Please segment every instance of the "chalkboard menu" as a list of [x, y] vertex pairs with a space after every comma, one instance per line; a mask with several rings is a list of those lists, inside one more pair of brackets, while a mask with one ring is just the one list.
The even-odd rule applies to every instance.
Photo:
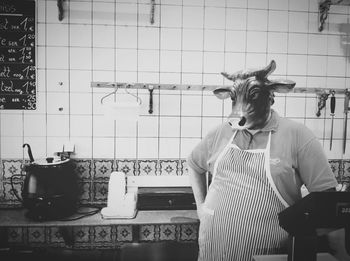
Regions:
[[35, 1], [13, 0], [0, 0], [0, 109], [8, 109], [31, 110], [36, 109], [36, 79], [35, 56]]

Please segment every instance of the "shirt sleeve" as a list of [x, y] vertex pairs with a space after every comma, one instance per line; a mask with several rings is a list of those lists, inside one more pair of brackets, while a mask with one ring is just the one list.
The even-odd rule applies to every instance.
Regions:
[[194, 148], [190, 154], [187, 158], [187, 162], [188, 166], [195, 170], [196, 172], [203, 173], [209, 171], [209, 166], [208, 161], [210, 157], [212, 151], [213, 141], [217, 131], [217, 127], [208, 133]]
[[328, 160], [325, 154], [322, 146], [318, 139], [314, 136], [310, 130], [304, 128], [304, 132], [299, 141], [303, 145], [299, 147], [297, 155], [298, 166], [298, 170], [301, 178], [309, 192], [321, 191], [326, 189], [335, 188], [338, 184], [328, 162]]

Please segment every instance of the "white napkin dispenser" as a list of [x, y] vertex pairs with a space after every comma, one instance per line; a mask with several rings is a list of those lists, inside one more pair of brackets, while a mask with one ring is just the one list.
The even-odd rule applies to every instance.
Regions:
[[131, 187], [127, 188], [126, 183], [126, 178], [124, 172], [111, 172], [108, 188], [108, 193], [107, 206], [101, 210], [101, 214], [104, 219], [125, 218], [135, 218], [137, 211], [137, 187]]

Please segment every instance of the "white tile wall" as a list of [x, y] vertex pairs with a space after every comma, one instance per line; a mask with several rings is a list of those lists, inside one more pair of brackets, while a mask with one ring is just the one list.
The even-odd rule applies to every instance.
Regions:
[[[220, 75], [221, 71], [233, 72], [243, 69], [265, 66], [272, 58], [276, 60], [277, 68], [272, 77], [290, 79], [297, 82], [297, 87], [345, 88], [349, 82], [350, 69], [348, 56], [349, 48], [346, 26], [349, 19], [349, 8], [332, 8], [322, 32], [318, 32], [318, 0], [240, 0], [230, 1], [196, 0], [176, 1], [164, 0], [156, 1], [154, 24], [150, 24], [150, 11], [149, 2], [144, 0], [116, 1], [72, 1], [67, 4], [67, 12], [63, 21], [58, 21], [56, 1], [48, 0], [37, 1], [37, 71], [38, 109], [34, 111], [0, 111], [0, 158], [18, 158], [23, 156], [22, 143], [27, 142], [31, 144], [36, 157], [45, 157], [60, 149], [63, 142], [70, 140], [76, 144], [76, 158], [185, 158], [204, 135], [215, 126], [221, 123], [230, 112], [231, 104], [217, 99], [210, 92], [188, 91], [154, 91], [154, 113], [149, 115], [149, 95], [147, 90], [134, 91], [142, 98], [141, 115], [138, 123], [119, 123], [104, 118], [100, 99], [113, 89], [91, 89], [90, 81], [148, 82], [180, 84], [231, 84]], [[343, 97], [338, 94], [334, 132], [333, 149], [329, 151], [330, 118], [328, 105], [319, 118], [315, 116], [317, 100], [315, 95], [277, 94], [273, 108], [281, 115], [306, 124], [320, 139], [329, 158], [344, 158], [342, 151]], [[124, 91], [117, 91], [117, 101], [125, 97]], [[113, 102], [113, 96], [104, 101]]]

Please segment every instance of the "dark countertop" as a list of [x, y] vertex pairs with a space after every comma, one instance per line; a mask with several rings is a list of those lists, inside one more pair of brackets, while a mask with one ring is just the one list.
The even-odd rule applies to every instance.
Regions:
[[[155, 224], [183, 224], [198, 223], [198, 221], [196, 210], [168, 210], [146, 211], [138, 211], [135, 218], [129, 219], [103, 219], [100, 212], [90, 216], [84, 217], [80, 219], [71, 221], [45, 221], [41, 222], [28, 219], [25, 215], [26, 209], [2, 209], [0, 212], [0, 227], [14, 227], [55, 226], [90, 226], [113, 225], [132, 225]], [[71, 217], [76, 217], [80, 215], [74, 215]]]

